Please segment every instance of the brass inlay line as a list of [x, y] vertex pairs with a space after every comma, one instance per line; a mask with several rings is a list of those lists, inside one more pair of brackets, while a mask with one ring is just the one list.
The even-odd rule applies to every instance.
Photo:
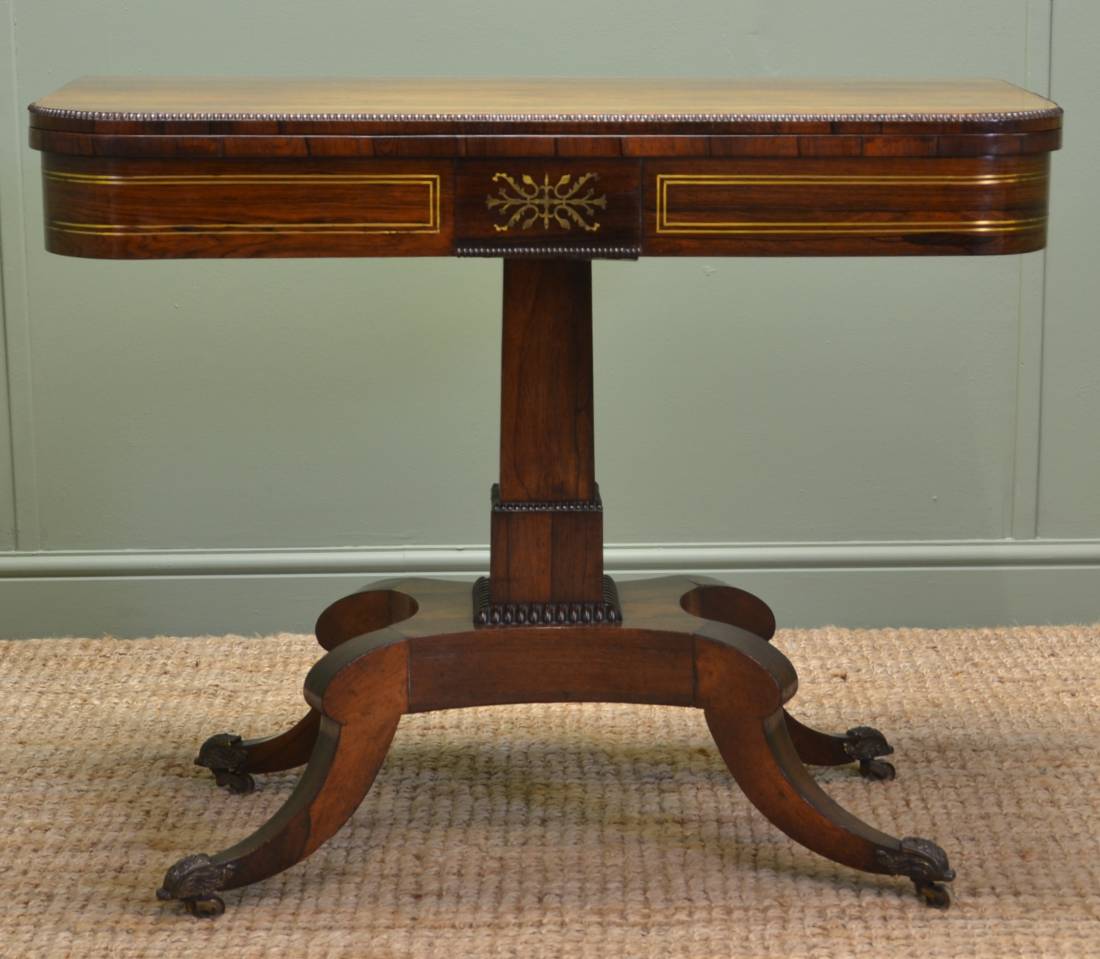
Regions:
[[1002, 174], [852, 174], [848, 175], [799, 173], [787, 174], [658, 174], [658, 181], [665, 183], [689, 183], [693, 184], [736, 183], [792, 184], [801, 182], [817, 184], [891, 184], [895, 183], [941, 185], [993, 185], [1045, 180], [1048, 175], [1044, 172], [1027, 172]]
[[340, 228], [371, 228], [380, 226], [391, 227], [425, 227], [429, 225], [420, 221], [407, 223], [386, 221], [376, 222], [350, 222], [308, 221], [281, 223], [247, 222], [228, 222], [224, 223], [212, 222], [196, 223], [130, 224], [93, 223], [53, 220], [54, 225], [79, 228], [110, 229], [121, 229], [137, 231], [167, 229], [189, 230], [194, 229], [247, 228], [256, 229], [305, 228], [313, 229]]
[[222, 236], [241, 235], [265, 235], [269, 236], [298, 235], [363, 235], [425, 233], [439, 232], [436, 230], [380, 229], [327, 229], [323, 230], [309, 229], [268, 230], [254, 229], [232, 229], [188, 230], [170, 229], [133, 231], [124, 229], [104, 230], [87, 229], [51, 226], [52, 231], [69, 234], [123, 237], [146, 236], [173, 236], [178, 237], [216, 235]]
[[661, 233], [692, 234], [708, 234], [801, 235], [834, 233], [838, 234], [865, 235], [926, 233], [1003, 233], [1024, 232], [1035, 229], [1046, 221], [1045, 217], [1014, 220], [932, 221], [899, 221], [872, 223], [865, 221], [799, 222], [782, 223], [766, 221], [708, 224], [707, 228], [690, 228], [677, 224], [675, 229], [657, 229]]
[[141, 185], [271, 184], [294, 183], [325, 184], [414, 185], [428, 187], [426, 220], [400, 221], [264, 223], [259, 222], [125, 224], [96, 223], [53, 220], [49, 226], [54, 231], [71, 234], [108, 236], [213, 235], [368, 234], [401, 233], [439, 233], [441, 221], [441, 178], [439, 174], [252, 174], [136, 175], [132, 176], [87, 174], [47, 171], [46, 178], [64, 182], [112, 186]]
[[438, 181], [439, 174], [335, 174], [314, 173], [292, 174], [281, 173], [277, 174], [243, 173], [137, 175], [86, 174], [49, 170], [43, 174], [48, 179], [64, 182], [95, 183], [107, 185], [145, 185], [185, 183], [191, 184], [208, 182], [212, 183], [241, 182], [275, 183], [294, 182], [323, 182], [340, 183], [351, 182], [398, 183], [434, 180]]
[[697, 221], [671, 220], [669, 212], [669, 187], [675, 185], [718, 186], [865, 185], [927, 185], [978, 186], [1045, 181], [1046, 173], [1022, 173], [1018, 174], [934, 175], [911, 174], [851, 175], [815, 174], [657, 174], [656, 232], [672, 234], [771, 234], [775, 235], [828, 234], [870, 235], [881, 234], [957, 232], [972, 233], [1001, 233], [1022, 232], [1038, 228], [1046, 222], [1046, 216], [1012, 219], [879, 221], [856, 220], [802, 221]]
[[316, 223], [282, 224], [241, 223], [121, 225], [51, 221], [51, 228], [59, 232], [125, 236], [154, 235], [205, 235], [242, 233], [274, 235], [288, 233], [395, 233], [402, 232], [431, 233], [439, 230], [416, 223]]

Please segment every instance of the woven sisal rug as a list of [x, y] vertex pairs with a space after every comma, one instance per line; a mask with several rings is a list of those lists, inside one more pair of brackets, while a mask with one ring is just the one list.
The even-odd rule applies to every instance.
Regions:
[[267, 734], [292, 723], [303, 709], [300, 680], [321, 650], [305, 637], [0, 642], [2, 701], [0, 815], [0, 955], [7, 957], [443, 957], [555, 957], [971, 957], [1100, 957], [1100, 627], [947, 631], [782, 631], [775, 642], [795, 660], [803, 685], [790, 707], [804, 721], [838, 730], [861, 723], [879, 726], [896, 746], [897, 781], [869, 784], [847, 767], [819, 772], [826, 789], [853, 812], [888, 832], [930, 837], [947, 849], [958, 875], [948, 913], [923, 907], [907, 880], [871, 877], [823, 860], [786, 839], [749, 806], [722, 765], [698, 711], [660, 707], [576, 705], [498, 707], [405, 717], [374, 788], [348, 826], [308, 861], [264, 883], [225, 895], [228, 912], [217, 921], [197, 920], [153, 897], [165, 868], [186, 853], [224, 849], [266, 821], [293, 787], [295, 773], [266, 776], [250, 797], [221, 792], [192, 761], [198, 744], [213, 731]]

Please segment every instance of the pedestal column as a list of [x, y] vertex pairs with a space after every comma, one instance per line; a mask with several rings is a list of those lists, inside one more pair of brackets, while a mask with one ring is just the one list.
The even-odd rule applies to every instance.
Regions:
[[500, 479], [492, 491], [490, 578], [475, 585], [475, 622], [479, 625], [553, 625], [619, 621], [618, 604], [611, 581], [603, 575], [602, 505], [594, 475], [591, 262], [587, 260], [534, 260], [504, 259]]

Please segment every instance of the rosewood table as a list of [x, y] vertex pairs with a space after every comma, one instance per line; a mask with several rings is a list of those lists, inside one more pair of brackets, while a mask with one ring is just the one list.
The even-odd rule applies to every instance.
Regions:
[[794, 840], [834, 861], [868, 872], [909, 877], [926, 903], [946, 907], [953, 873], [943, 849], [924, 838], [887, 836], [829, 799], [805, 766], [855, 763], [868, 779], [892, 779], [891, 748], [878, 730], [858, 725], [838, 735], [808, 728], [784, 709], [797, 688], [794, 668], [770, 643], [776, 623], [766, 603], [745, 591], [692, 576], [615, 584], [603, 571], [603, 507], [593, 468], [591, 260], [653, 256], [781, 256], [1013, 254], [1040, 249], [1046, 237], [1049, 154], [1060, 146], [1061, 110], [1052, 102], [1001, 81], [849, 82], [549, 80], [326, 80], [86, 78], [31, 105], [31, 145], [43, 152], [46, 246], [53, 253], [85, 257], [472, 256], [504, 259], [500, 482], [492, 487], [490, 574], [470, 585], [417, 579], [375, 585], [330, 604], [317, 620], [316, 637], [327, 652], [305, 677], [307, 712], [291, 730], [258, 740], [218, 733], [202, 745], [197, 761], [234, 792], [250, 792], [255, 774], [306, 766], [285, 806], [254, 834], [221, 852], [188, 856], [169, 868], [158, 897], [181, 900], [193, 915], [217, 915], [225, 908], [218, 893], [262, 880], [303, 860], [338, 830], [364, 799], [403, 714], [484, 704], [565, 701], [637, 702], [701, 708], [729, 770], [757, 809]]

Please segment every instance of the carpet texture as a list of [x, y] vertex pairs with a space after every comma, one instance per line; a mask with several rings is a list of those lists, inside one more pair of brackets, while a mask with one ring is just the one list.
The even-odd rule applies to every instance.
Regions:
[[375, 786], [347, 827], [306, 862], [261, 884], [226, 894], [227, 913], [217, 921], [196, 920], [153, 896], [167, 866], [186, 853], [224, 849], [262, 824], [289, 794], [297, 774], [261, 776], [258, 792], [242, 798], [215, 788], [208, 772], [191, 765], [199, 742], [216, 731], [264, 735], [288, 726], [303, 710], [300, 679], [321, 651], [305, 636], [1, 642], [0, 955], [18, 957], [398, 957], [555, 957], [981, 957], [1100, 957], [1100, 627], [952, 631], [829, 629], [781, 632], [775, 640], [799, 668], [802, 687], [789, 706], [803, 721], [838, 731], [859, 723], [879, 726], [896, 747], [897, 781], [868, 784], [850, 768], [818, 771], [824, 787], [849, 810], [891, 834], [926, 836], [945, 847], [958, 874], [947, 913], [924, 908], [907, 880], [867, 876], [817, 857], [783, 836], [754, 811], [727, 774], [698, 710], [622, 705], [538, 705], [485, 708], [405, 717]]

